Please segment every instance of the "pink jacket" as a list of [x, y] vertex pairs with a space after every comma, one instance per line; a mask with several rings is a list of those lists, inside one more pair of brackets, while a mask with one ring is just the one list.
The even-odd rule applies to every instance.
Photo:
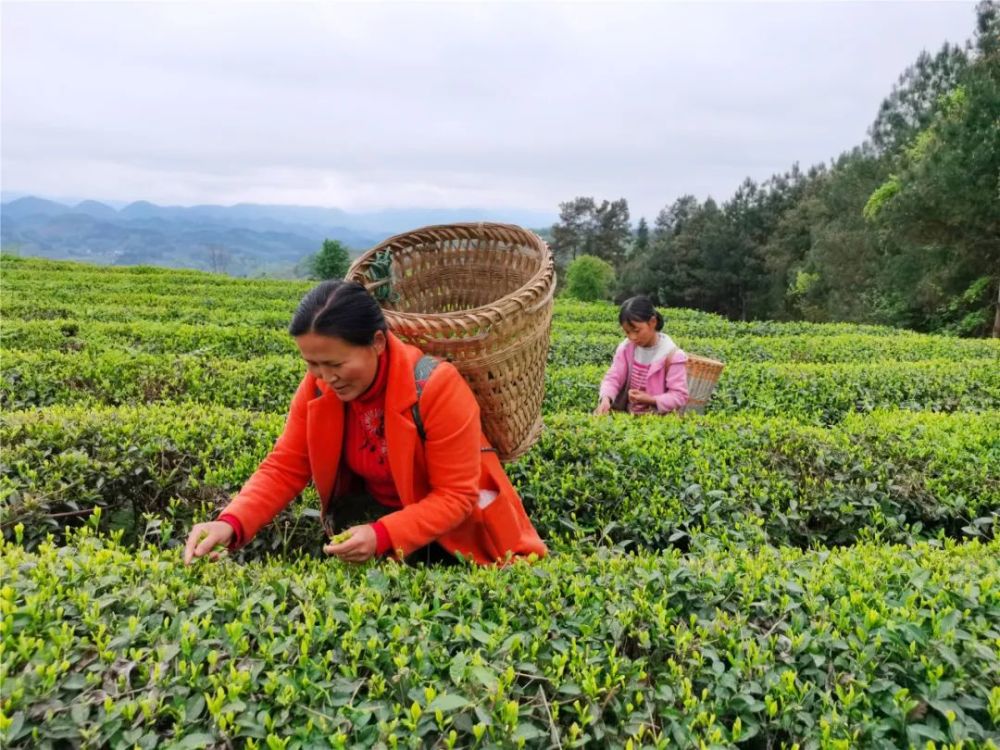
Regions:
[[[678, 348], [670, 358], [664, 376], [665, 359], [655, 361], [651, 364], [646, 385], [646, 392], [656, 398], [657, 413], [666, 413], [680, 408], [688, 403], [686, 368], [687, 355]], [[612, 364], [603, 379], [600, 388], [600, 398], [608, 397], [613, 401], [627, 381], [629, 370], [629, 362], [634, 362], [635, 345], [626, 339], [617, 347]]]

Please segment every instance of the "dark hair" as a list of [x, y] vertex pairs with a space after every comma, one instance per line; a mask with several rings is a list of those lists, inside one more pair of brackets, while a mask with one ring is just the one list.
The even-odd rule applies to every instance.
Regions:
[[372, 345], [376, 331], [387, 331], [387, 326], [381, 308], [364, 286], [359, 283], [340, 280], [328, 280], [319, 284], [303, 297], [293, 317], [288, 330], [292, 337], [310, 333], [340, 338], [356, 346]]
[[664, 320], [662, 315], [654, 306], [652, 302], [647, 296], [640, 295], [629, 298], [621, 305], [618, 320], [620, 325], [629, 322], [635, 323], [646, 322], [655, 317], [656, 321], [656, 330], [661, 331], [664, 325]]

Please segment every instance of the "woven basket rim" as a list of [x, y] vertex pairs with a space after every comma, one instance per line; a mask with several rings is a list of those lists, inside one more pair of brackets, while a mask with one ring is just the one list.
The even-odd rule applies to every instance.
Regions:
[[539, 300], [554, 294], [554, 260], [548, 244], [534, 232], [518, 225], [495, 222], [480, 221], [430, 225], [407, 231], [388, 238], [365, 252], [352, 263], [345, 278], [357, 281], [368, 287], [361, 275], [361, 269], [371, 261], [376, 254], [410, 242], [413, 237], [421, 234], [459, 230], [474, 230], [480, 233], [490, 230], [502, 230], [519, 234], [539, 251], [541, 256], [538, 270], [522, 286], [487, 305], [441, 313], [417, 313], [382, 309], [387, 320], [405, 324], [418, 324], [422, 321], [442, 322], [465, 316], [482, 316], [501, 319], [512, 313], [523, 310]]
[[712, 365], [721, 367], [725, 367], [725, 363], [717, 360], [690, 352], [685, 352], [686, 355], [689, 361], [695, 360]]

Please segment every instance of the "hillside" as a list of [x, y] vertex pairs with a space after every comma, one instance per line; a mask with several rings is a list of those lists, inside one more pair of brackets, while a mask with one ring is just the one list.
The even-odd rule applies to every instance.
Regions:
[[319, 250], [324, 239], [340, 240], [356, 254], [399, 232], [430, 224], [486, 219], [546, 226], [552, 218], [541, 213], [486, 211], [475, 209], [437, 210], [414, 209], [351, 214], [340, 210], [313, 207], [246, 204], [231, 206], [161, 206], [141, 200], [118, 208], [88, 199], [72, 206], [34, 197], [23, 197], [0, 205], [0, 242], [5, 250], [29, 256], [114, 265], [154, 265], [222, 272], [236, 276], [291, 276], [305, 257]]
[[220, 275], [146, 267], [108, 267], [5, 256], [2, 264], [0, 422], [4, 641], [0, 737], [5, 747], [114, 746], [213, 748], [400, 747], [717, 747], [721, 748], [994, 747], [1000, 732], [1000, 541], [1000, 341], [931, 336], [875, 325], [739, 322], [689, 309], [665, 309], [666, 331], [687, 351], [723, 359], [728, 364], [705, 415], [592, 417], [598, 383], [621, 336], [614, 306], [556, 301], [543, 411], [547, 428], [539, 444], [507, 469], [550, 552], [548, 558], [507, 568], [412, 568], [386, 561], [353, 568], [322, 556], [315, 490], [309, 489], [243, 550], [216, 562], [182, 567], [179, 548], [193, 520], [212, 518], [273, 447], [304, 366], [284, 329], [308, 282], [236, 280]]

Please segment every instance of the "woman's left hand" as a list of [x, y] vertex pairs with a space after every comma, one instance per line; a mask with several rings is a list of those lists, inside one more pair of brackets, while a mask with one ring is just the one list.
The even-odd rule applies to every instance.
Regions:
[[369, 524], [351, 527], [347, 531], [350, 537], [337, 544], [329, 543], [322, 548], [327, 555], [334, 555], [346, 562], [359, 563], [367, 561], [375, 555], [377, 547], [377, 540], [375, 532]]
[[656, 402], [654, 397], [638, 389], [630, 389], [628, 395], [629, 400], [631, 403], [647, 405], [654, 405]]

